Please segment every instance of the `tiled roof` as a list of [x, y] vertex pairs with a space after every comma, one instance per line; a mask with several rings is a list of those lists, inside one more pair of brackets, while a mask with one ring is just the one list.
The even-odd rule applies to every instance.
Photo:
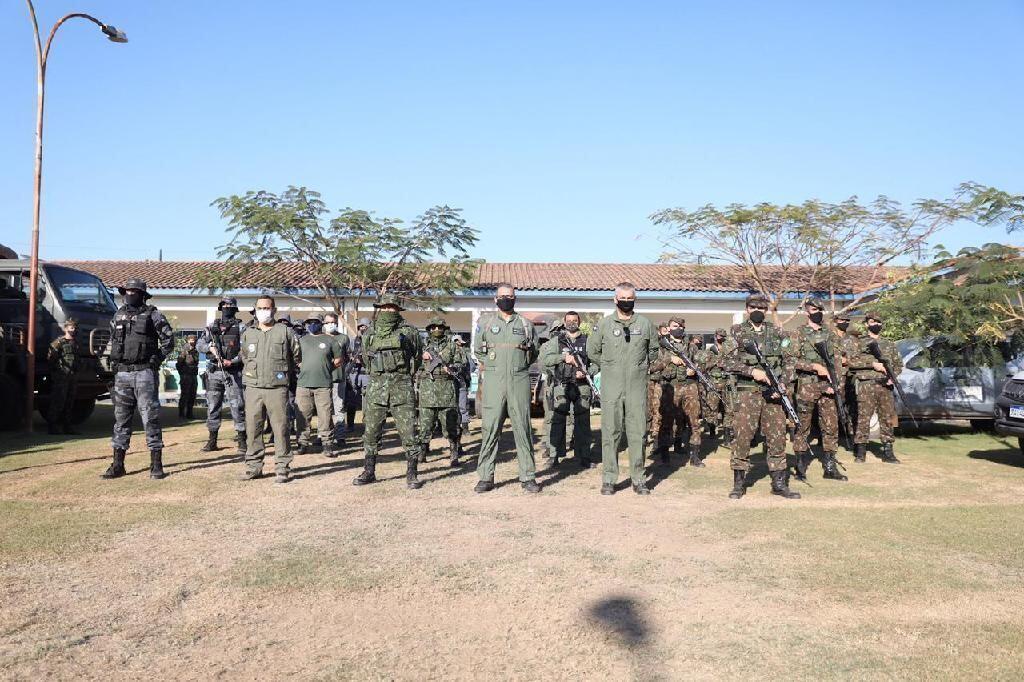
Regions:
[[[741, 292], [757, 290], [752, 280], [739, 267], [662, 264], [595, 263], [496, 263], [481, 264], [472, 288], [491, 289], [498, 283], [508, 281], [523, 291], [608, 291], [618, 282], [631, 281], [639, 290], [670, 291]], [[197, 273], [225, 267], [224, 263], [211, 261], [60, 261], [59, 264], [91, 272], [113, 287], [130, 277], [140, 277], [153, 289], [194, 289]], [[853, 269], [837, 293], [848, 293], [880, 285], [885, 281], [872, 281], [873, 268]], [[280, 265], [290, 286], [313, 289], [313, 284], [305, 274], [305, 264], [297, 262]], [[789, 289], [796, 292], [803, 291], [813, 271], [808, 267], [790, 273]], [[766, 279], [773, 283], [779, 283], [784, 275], [777, 267], [763, 267]], [[252, 277], [239, 282], [238, 288], [259, 288], [265, 284]], [[899, 275], [903, 268], [888, 268], [888, 275]]]

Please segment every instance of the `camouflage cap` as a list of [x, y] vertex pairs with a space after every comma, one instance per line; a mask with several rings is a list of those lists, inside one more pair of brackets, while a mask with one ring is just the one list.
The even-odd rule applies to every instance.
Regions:
[[428, 322], [426, 326], [427, 330], [431, 327], [440, 327], [444, 329], [448, 329], [449, 328], [444, 318], [440, 316], [433, 316]]
[[816, 308], [820, 310], [825, 310], [825, 303], [821, 298], [817, 297], [810, 297], [805, 299], [803, 303], [804, 306], [811, 306]]
[[715, 331], [716, 336], [727, 336], [727, 331], [723, 328], [717, 328]]
[[357, 329], [360, 327], [368, 327], [370, 326], [370, 322], [369, 318], [360, 318], [357, 323]]
[[841, 320], [850, 321], [851, 317], [850, 313], [841, 311], [838, 311], [833, 314], [833, 319], [837, 321]]
[[218, 305], [218, 310], [222, 310], [221, 309], [226, 306], [230, 306], [237, 309], [238, 307], [237, 298], [229, 296], [223, 296]]
[[376, 309], [388, 305], [392, 305], [396, 306], [401, 310], [405, 310], [401, 303], [399, 298], [397, 295], [390, 293], [385, 293], [377, 298], [373, 305]]
[[143, 280], [139, 278], [131, 278], [126, 281], [124, 285], [118, 287], [118, 292], [121, 296], [125, 295], [127, 290], [132, 289], [139, 290], [142, 292], [145, 299], [151, 298], [153, 296], [147, 292], [147, 283]]
[[752, 306], [763, 306], [767, 308], [769, 304], [767, 297], [762, 294], [756, 293], [748, 296], [745, 301], [745, 306], [749, 307]]
[[865, 316], [865, 321], [872, 320], [882, 323], [884, 323], [883, 317], [880, 313], [876, 312], [868, 312]]
[[305, 322], [315, 321], [323, 323], [324, 316], [321, 314], [311, 314], [305, 318]]
[[685, 318], [678, 316], [673, 316], [668, 319], [669, 324], [674, 322], [680, 326], [685, 327], [686, 323]]
[[277, 321], [282, 323], [291, 324], [291, 318], [290, 314], [282, 314], [277, 317]]

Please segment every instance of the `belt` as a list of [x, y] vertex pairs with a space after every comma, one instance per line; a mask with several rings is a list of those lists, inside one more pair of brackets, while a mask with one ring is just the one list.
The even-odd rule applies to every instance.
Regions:
[[131, 364], [119, 364], [115, 367], [117, 372], [151, 370], [156, 369], [148, 362], [147, 363]]

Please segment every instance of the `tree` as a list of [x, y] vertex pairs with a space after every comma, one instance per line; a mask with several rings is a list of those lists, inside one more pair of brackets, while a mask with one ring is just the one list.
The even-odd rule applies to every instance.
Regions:
[[972, 366], [989, 366], [1001, 363], [1010, 355], [1016, 355], [1024, 346], [1024, 314], [1019, 292], [1024, 276], [1024, 260], [1019, 248], [990, 242], [980, 247], [964, 248], [954, 255], [943, 250], [930, 266], [915, 269], [914, 274], [883, 293], [869, 306], [869, 310], [881, 313], [886, 321], [884, 334], [895, 339], [941, 336], [952, 360], [960, 359]]
[[[795, 291], [826, 294], [834, 311], [854, 309], [876, 290], [892, 282], [894, 260], [909, 256], [920, 258], [933, 237], [944, 227], [965, 220], [987, 224], [1006, 223], [1009, 231], [1024, 223], [1019, 218], [1024, 199], [977, 183], [963, 183], [948, 200], [920, 199], [909, 210], [884, 195], [867, 204], [853, 197], [837, 204], [811, 199], [798, 205], [763, 203], [752, 206], [734, 203], [720, 209], [710, 203], [692, 212], [682, 208], [663, 209], [649, 217], [655, 224], [670, 228], [662, 239], [666, 249], [662, 262], [687, 262], [701, 265], [724, 264], [741, 268], [755, 290], [769, 298], [774, 318], [778, 321], [779, 300]], [[854, 298], [839, 303], [837, 294], [852, 290]]]
[[198, 284], [203, 287], [220, 290], [232, 288], [244, 280], [255, 280], [268, 289], [290, 296], [297, 277], [319, 291], [338, 315], [344, 315], [348, 301], [356, 311], [361, 298], [390, 291], [398, 294], [417, 306], [439, 308], [457, 290], [470, 284], [481, 261], [470, 258], [468, 250], [476, 244], [478, 232], [461, 217], [461, 210], [446, 205], [429, 208], [409, 226], [395, 218], [377, 218], [369, 211], [347, 208], [328, 221], [329, 210], [317, 192], [293, 185], [279, 195], [262, 190], [217, 199], [212, 203], [227, 222], [231, 240], [217, 250], [218, 257], [226, 260], [224, 267], [203, 274]]

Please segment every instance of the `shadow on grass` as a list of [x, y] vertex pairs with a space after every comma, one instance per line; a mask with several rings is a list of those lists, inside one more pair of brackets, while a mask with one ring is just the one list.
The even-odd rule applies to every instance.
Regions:
[[637, 600], [628, 596], [612, 596], [596, 601], [587, 610], [588, 619], [620, 646], [626, 649], [646, 648], [650, 642], [652, 629]]
[[1001, 443], [1007, 447], [995, 450], [973, 450], [966, 454], [970, 459], [976, 459], [985, 460], [994, 463], [1019, 468], [1024, 468], [1024, 453], [1021, 448], [1014, 445], [1002, 439]]

